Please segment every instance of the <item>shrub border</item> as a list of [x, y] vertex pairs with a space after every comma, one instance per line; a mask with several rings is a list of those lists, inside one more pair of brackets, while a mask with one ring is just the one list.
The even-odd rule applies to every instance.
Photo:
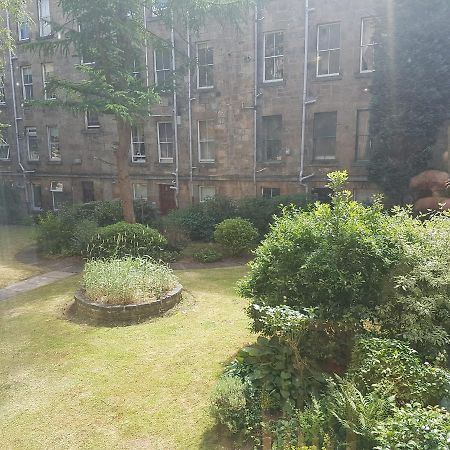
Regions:
[[171, 309], [181, 301], [183, 287], [179, 284], [167, 293], [160, 299], [148, 303], [124, 305], [105, 305], [91, 302], [87, 297], [82, 289], [77, 290], [74, 295], [75, 302], [74, 312], [78, 317], [96, 325], [111, 326], [129, 325], [142, 322], [150, 318], [159, 316]]

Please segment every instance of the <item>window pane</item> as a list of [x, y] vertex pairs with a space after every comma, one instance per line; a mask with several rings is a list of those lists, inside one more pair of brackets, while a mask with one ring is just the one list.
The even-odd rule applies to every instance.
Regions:
[[319, 26], [318, 31], [318, 47], [319, 51], [321, 50], [325, 50], [329, 49], [329, 30], [328, 26], [324, 25], [325, 26]]
[[277, 57], [279, 58], [274, 58], [274, 78], [277, 79], [282, 79], [283, 77], [283, 57]]
[[37, 209], [43, 208], [42, 207], [42, 195], [41, 186], [32, 184], [32, 195], [33, 207]]
[[340, 50], [331, 50], [330, 52], [329, 59], [330, 57], [329, 66], [329, 73], [332, 74], [338, 74], [340, 71]]
[[0, 159], [9, 159], [9, 152], [8, 135], [8, 131], [7, 129], [4, 129], [0, 130]]
[[279, 32], [280, 33], [275, 33], [275, 54], [278, 55], [283, 55], [284, 51], [283, 33]]
[[374, 59], [375, 46], [371, 45], [372, 46], [366, 46], [361, 48], [361, 71], [373, 71], [375, 68]]
[[265, 37], [265, 56], [273, 56], [275, 51], [275, 47], [274, 36], [273, 34], [266, 34]]
[[376, 18], [365, 18], [362, 22], [362, 45], [367, 45], [376, 43], [375, 42], [376, 22]]
[[321, 75], [325, 75], [329, 73], [329, 52], [327, 51], [325, 52], [321, 52], [319, 53], [318, 66], [318, 74]]
[[340, 48], [340, 24], [333, 24], [331, 25], [330, 26], [330, 39], [329, 43], [330, 47], [328, 48], [333, 49]]

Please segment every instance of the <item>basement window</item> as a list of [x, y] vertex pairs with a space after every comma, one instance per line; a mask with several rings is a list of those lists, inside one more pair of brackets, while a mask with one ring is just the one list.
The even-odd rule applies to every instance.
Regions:
[[199, 187], [199, 201], [202, 202], [206, 201], [206, 200], [214, 198], [216, 195], [216, 190], [214, 187], [200, 186]]
[[8, 128], [2, 128], [4, 129], [0, 129], [0, 160], [9, 160], [10, 158], [10, 147], [8, 141]]
[[96, 129], [100, 128], [99, 114], [96, 112], [91, 111], [87, 110], [85, 116], [86, 129]]
[[139, 183], [133, 183], [133, 196], [134, 200], [142, 200], [147, 201], [148, 197], [147, 184]]

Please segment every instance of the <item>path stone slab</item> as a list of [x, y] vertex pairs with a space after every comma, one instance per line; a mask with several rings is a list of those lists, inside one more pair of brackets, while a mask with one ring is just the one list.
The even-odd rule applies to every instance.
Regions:
[[47, 273], [40, 275], [18, 282], [0, 290], [0, 301], [5, 300], [21, 293], [26, 292], [55, 282], [56, 281], [72, 276], [76, 272], [70, 271], [52, 271]]

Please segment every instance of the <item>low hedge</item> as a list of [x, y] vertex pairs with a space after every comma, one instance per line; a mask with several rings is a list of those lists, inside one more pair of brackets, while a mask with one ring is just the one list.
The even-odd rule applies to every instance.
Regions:
[[100, 228], [97, 233], [88, 245], [85, 256], [89, 259], [97, 259], [120, 258], [129, 256], [136, 257], [149, 257], [155, 260], [165, 260], [170, 259], [167, 240], [156, 230], [141, 224], [131, 224], [124, 222], [120, 222], [115, 224]]

